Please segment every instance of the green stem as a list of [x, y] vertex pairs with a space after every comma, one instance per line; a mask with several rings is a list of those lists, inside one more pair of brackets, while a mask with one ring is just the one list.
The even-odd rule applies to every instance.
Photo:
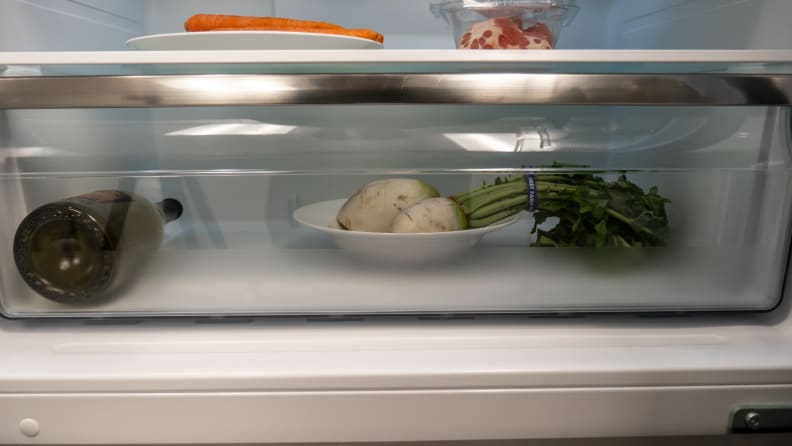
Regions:
[[524, 207], [528, 200], [527, 194], [520, 194], [519, 195], [506, 197], [480, 207], [474, 211], [468, 214], [470, 219], [480, 219], [500, 212], [505, 208], [512, 208], [516, 206]]
[[[469, 222], [470, 227], [481, 227], [489, 225], [518, 212], [523, 209], [528, 200], [528, 186], [523, 177], [519, 177], [497, 184], [489, 185], [452, 197], [456, 201], [462, 206]], [[577, 191], [577, 186], [544, 181], [536, 181], [537, 194], [546, 199], [564, 199]], [[563, 179], [563, 177], [546, 176], [549, 178]]]
[[652, 235], [655, 235], [652, 231], [644, 226], [635, 224], [634, 220], [633, 220], [610, 208], [607, 208], [606, 211], [609, 215], [623, 222], [633, 228], [639, 231]]
[[[452, 197], [455, 201], [461, 205], [468, 220], [469, 227], [473, 228], [487, 226], [521, 211], [525, 206], [528, 200], [528, 185], [523, 177], [519, 177], [497, 184], [489, 185]], [[563, 176], [543, 175], [537, 177], [536, 185], [537, 199], [540, 210], [543, 200], [548, 203], [552, 200], [567, 200], [578, 191], [580, 186], [566, 183], [569, 179]], [[607, 206], [606, 211], [608, 215], [628, 225], [635, 230], [648, 234], [655, 237], [653, 231]], [[599, 189], [604, 183], [600, 182], [584, 181], [592, 198], [598, 198], [602, 195]]]
[[520, 178], [516, 180], [494, 185], [486, 186], [466, 193], [456, 197], [456, 201], [464, 207], [466, 214], [471, 214], [480, 208], [499, 201], [499, 200], [519, 194], [524, 195], [527, 191], [527, 185], [523, 179]]
[[564, 194], [572, 194], [576, 192], [578, 186], [563, 184], [555, 183], [551, 183], [537, 180], [536, 185], [537, 193], [544, 192], [554, 192]]
[[455, 201], [461, 205], [468, 220], [469, 227], [474, 228], [488, 226], [523, 210], [528, 199], [528, 186], [522, 176], [500, 183], [486, 186], [452, 197]]
[[469, 218], [468, 224], [470, 228], [476, 228], [485, 227], [495, 223], [519, 212], [524, 209], [524, 205], [519, 205], [513, 207], [502, 210], [499, 212], [480, 218]]

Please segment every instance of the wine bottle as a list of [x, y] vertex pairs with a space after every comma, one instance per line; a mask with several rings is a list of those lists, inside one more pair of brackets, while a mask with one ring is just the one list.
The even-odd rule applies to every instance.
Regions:
[[114, 294], [130, 282], [139, 268], [156, 253], [162, 241], [164, 224], [180, 217], [183, 210], [181, 203], [174, 199], [167, 199], [155, 204], [139, 196], [116, 190], [101, 190], [41, 205], [25, 217], [16, 230], [13, 247], [14, 260], [23, 280], [40, 295], [54, 301], [67, 304], [94, 304]]

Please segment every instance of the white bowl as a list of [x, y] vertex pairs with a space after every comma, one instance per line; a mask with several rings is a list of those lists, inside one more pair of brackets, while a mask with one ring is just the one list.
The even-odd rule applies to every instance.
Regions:
[[316, 203], [299, 208], [293, 214], [294, 219], [302, 225], [318, 230], [332, 237], [336, 244], [346, 251], [365, 258], [381, 261], [404, 263], [419, 263], [452, 258], [461, 254], [475, 245], [488, 233], [502, 229], [518, 221], [521, 214], [516, 214], [488, 227], [456, 231], [432, 233], [383, 233], [351, 231], [340, 228], [336, 220], [337, 213], [346, 200], [339, 199]]

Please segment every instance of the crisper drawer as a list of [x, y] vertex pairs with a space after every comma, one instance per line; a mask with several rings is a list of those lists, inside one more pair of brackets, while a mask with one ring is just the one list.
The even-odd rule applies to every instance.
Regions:
[[[779, 303], [787, 264], [792, 193], [788, 110], [782, 107], [501, 106], [443, 105], [328, 105], [263, 107], [13, 110], [5, 112], [10, 137], [5, 143], [0, 187], [6, 211], [0, 219], [0, 269], [2, 313], [8, 317], [298, 315], [632, 312], [769, 310]], [[390, 233], [339, 229], [339, 209], [363, 184], [382, 179], [418, 179], [432, 186], [440, 197], [464, 197], [462, 193], [502, 181], [525, 182], [524, 199], [498, 209], [523, 209], [484, 227], [446, 232]], [[394, 205], [414, 192], [397, 181], [370, 190], [367, 212]], [[581, 229], [596, 211], [602, 224]], [[574, 221], [573, 235], [559, 229]], [[364, 206], [360, 195], [349, 206]], [[620, 225], [627, 219], [632, 233]]]

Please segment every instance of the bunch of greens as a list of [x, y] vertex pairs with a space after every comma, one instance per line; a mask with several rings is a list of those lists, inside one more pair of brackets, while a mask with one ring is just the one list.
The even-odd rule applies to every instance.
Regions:
[[[495, 183], [451, 198], [463, 207], [471, 228], [486, 226], [527, 208], [534, 213], [535, 223], [531, 233], [538, 233], [534, 246], [563, 247], [631, 247], [664, 246], [668, 233], [668, 224], [665, 207], [669, 200], [659, 195], [655, 186], [646, 192], [622, 175], [615, 181], [609, 181], [590, 173], [549, 173], [530, 176], [497, 179]], [[557, 218], [558, 222], [552, 229], [544, 230], [538, 227], [551, 218]], [[552, 168], [579, 168], [584, 166], [554, 163]]]

